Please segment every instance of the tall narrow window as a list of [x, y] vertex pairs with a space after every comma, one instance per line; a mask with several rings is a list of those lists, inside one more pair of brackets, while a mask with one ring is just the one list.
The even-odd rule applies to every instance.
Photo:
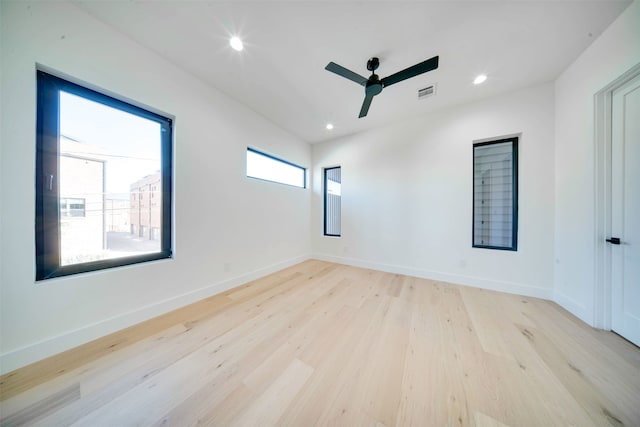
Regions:
[[341, 234], [341, 167], [324, 168], [324, 235], [339, 237]]
[[36, 276], [37, 280], [171, 257], [171, 185], [172, 163], [172, 120], [157, 114], [38, 70], [36, 189]]
[[518, 176], [517, 170], [518, 158], [517, 154], [518, 137], [504, 139], [473, 144], [473, 247], [508, 250], [517, 250], [517, 246]]

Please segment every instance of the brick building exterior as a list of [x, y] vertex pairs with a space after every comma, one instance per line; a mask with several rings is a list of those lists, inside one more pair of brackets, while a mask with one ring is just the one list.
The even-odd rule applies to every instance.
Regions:
[[150, 240], [159, 240], [161, 235], [161, 201], [162, 193], [160, 171], [141, 179], [131, 184], [130, 189], [130, 232], [135, 236]]

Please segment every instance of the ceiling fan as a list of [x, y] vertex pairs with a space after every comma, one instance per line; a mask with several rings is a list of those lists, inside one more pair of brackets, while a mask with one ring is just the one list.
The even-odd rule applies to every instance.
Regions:
[[367, 62], [367, 69], [373, 73], [368, 79], [356, 73], [331, 61], [325, 68], [325, 69], [357, 83], [365, 87], [365, 97], [360, 112], [359, 119], [367, 115], [371, 102], [374, 96], [379, 94], [386, 87], [391, 85], [438, 68], [439, 55], [431, 58], [386, 77], [381, 80], [375, 72], [379, 65], [379, 59], [375, 57], [370, 58]]

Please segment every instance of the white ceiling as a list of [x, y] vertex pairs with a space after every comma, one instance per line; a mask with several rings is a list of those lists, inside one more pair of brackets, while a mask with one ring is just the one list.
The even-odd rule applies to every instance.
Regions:
[[[631, 0], [565, 1], [479, 1], [307, 2], [125, 1], [76, 1], [82, 9], [249, 107], [305, 141], [313, 143], [360, 131], [421, 113], [490, 96], [554, 79], [629, 5]], [[364, 87], [324, 70], [328, 62], [333, 61], [367, 77], [366, 60], [374, 55], [380, 58], [378, 73], [382, 78], [435, 55], [441, 56], [438, 69], [387, 88], [374, 99], [367, 118], [357, 119], [364, 95]], [[437, 92], [434, 97], [418, 100], [416, 90], [437, 82]], [[231, 35], [239, 35], [245, 43], [245, 50], [237, 53], [227, 44]], [[473, 77], [481, 73], [489, 75], [487, 81], [478, 87], [472, 84]], [[336, 127], [331, 131], [324, 129], [328, 121]]]

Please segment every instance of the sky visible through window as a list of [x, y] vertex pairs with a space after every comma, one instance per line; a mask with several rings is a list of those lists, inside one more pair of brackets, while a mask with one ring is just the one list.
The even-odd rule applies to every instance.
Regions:
[[330, 179], [328, 179], [327, 182], [327, 193], [332, 195], [341, 196], [341, 183]]
[[247, 176], [251, 177], [280, 183], [304, 188], [305, 184], [305, 170], [300, 167], [292, 165], [251, 150], [247, 150]]
[[140, 117], [66, 92], [60, 92], [60, 135], [87, 145], [86, 150], [76, 154], [80, 156], [94, 156], [106, 160], [106, 191], [112, 198], [128, 198], [131, 183], [160, 170], [161, 162], [160, 155], [161, 151], [160, 124]]

